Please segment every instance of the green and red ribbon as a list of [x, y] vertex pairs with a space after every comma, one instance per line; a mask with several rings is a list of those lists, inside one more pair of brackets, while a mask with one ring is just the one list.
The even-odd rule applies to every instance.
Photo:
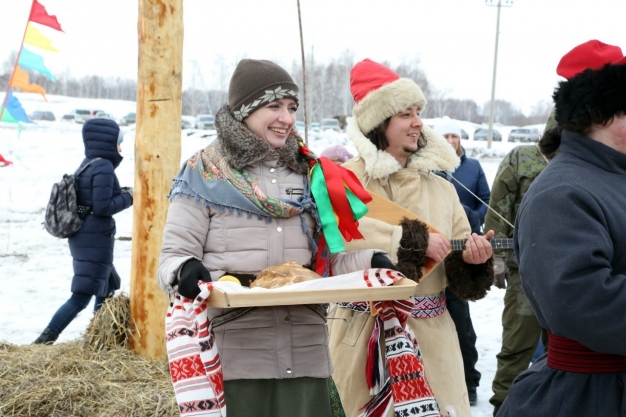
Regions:
[[[328, 259], [321, 259], [326, 245], [332, 254], [346, 250], [342, 240], [349, 242], [355, 239], [363, 239], [363, 235], [358, 231], [358, 220], [368, 212], [366, 204], [373, 200], [353, 172], [336, 164], [324, 156], [309, 161], [312, 167], [310, 174], [310, 181], [311, 191], [317, 207], [323, 233], [319, 243], [316, 264], [316, 272], [322, 275], [328, 268]], [[313, 155], [308, 148], [301, 143], [300, 152], [309, 157]]]

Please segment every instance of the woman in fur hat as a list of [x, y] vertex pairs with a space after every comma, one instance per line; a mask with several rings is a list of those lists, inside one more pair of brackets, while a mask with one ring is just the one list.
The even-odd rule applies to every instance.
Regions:
[[[230, 82], [229, 101], [216, 114], [217, 141], [192, 156], [183, 166], [172, 187], [158, 273], [160, 284], [175, 304], [182, 296], [193, 300], [200, 293], [199, 282], [217, 281], [223, 275], [233, 275], [246, 287], [260, 270], [291, 260], [305, 266], [313, 266], [318, 248], [319, 215], [312, 201], [308, 173], [315, 158], [302, 146], [301, 139], [293, 132], [299, 100], [298, 88], [285, 70], [270, 61], [243, 59], [237, 66]], [[207, 309], [214, 336], [208, 336], [198, 355], [187, 354], [188, 344], [176, 342], [199, 330], [182, 322], [169, 322], [168, 327], [168, 349], [172, 378], [181, 410], [211, 410], [218, 415], [226, 402], [229, 416], [306, 417], [332, 416], [328, 386], [332, 368], [329, 351], [325, 309], [320, 305], [296, 305], [258, 308]], [[339, 252], [329, 257], [334, 275], [370, 268], [373, 259], [389, 260], [380, 251], [369, 250], [348, 254]], [[201, 385], [209, 385], [205, 372], [213, 387], [215, 398], [201, 397]], [[215, 345], [219, 354], [207, 360], [206, 355]]]
[[[439, 230], [442, 234], [430, 233], [422, 221], [404, 219], [399, 226], [366, 217], [360, 220], [360, 230], [366, 239], [349, 243], [348, 249], [380, 248], [388, 252], [400, 271], [420, 284], [409, 312], [407, 334], [414, 333], [413, 351], [398, 362], [393, 341], [386, 340], [387, 349], [386, 360], [373, 349], [384, 325], [386, 339], [389, 334], [386, 318], [369, 314], [369, 306], [358, 303], [340, 304], [329, 324], [331, 331], [331, 352], [335, 367], [334, 378], [347, 416], [356, 416], [365, 405], [365, 415], [382, 415], [381, 410], [389, 410], [388, 415], [413, 415], [416, 407], [421, 410], [419, 416], [438, 416], [453, 407], [459, 417], [471, 417], [459, 343], [454, 324], [446, 308], [444, 290], [448, 284], [460, 298], [474, 300], [484, 297], [493, 280], [491, 245], [487, 240], [494, 232], [487, 232], [486, 237], [472, 234], [466, 215], [453, 185], [432, 171], [453, 171], [459, 164], [459, 158], [445, 139], [423, 125], [419, 115], [427, 102], [420, 88], [411, 79], [401, 78], [387, 67], [367, 59], [355, 65], [351, 72], [351, 90], [356, 103], [346, 131], [359, 153], [343, 166], [353, 171], [366, 188], [404, 207]], [[450, 246], [448, 238], [468, 238], [466, 249], [448, 254]], [[428, 276], [421, 280], [426, 257], [440, 263]], [[421, 359], [419, 364], [412, 363], [408, 373], [398, 371], [417, 354]]]
[[626, 205], [626, 75], [626, 58], [619, 47], [592, 40], [575, 47], [562, 58], [556, 72], [565, 78], [554, 91], [556, 127], [545, 132], [539, 143], [542, 153], [553, 159], [532, 184], [520, 205], [514, 237], [514, 248], [522, 278], [522, 285], [541, 326], [548, 330], [549, 346], [547, 355], [515, 379], [497, 417], [526, 416], [626, 416], [626, 255], [626, 237], [624, 233], [624, 209]]

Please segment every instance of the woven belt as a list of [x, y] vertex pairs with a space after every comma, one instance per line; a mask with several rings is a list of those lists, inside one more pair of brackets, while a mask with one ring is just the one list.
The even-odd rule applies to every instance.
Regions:
[[586, 373], [601, 373], [626, 372], [626, 356], [595, 352], [578, 342], [569, 338], [557, 336], [548, 331], [549, 340], [548, 347], [547, 365], [551, 368], [567, 372]]
[[[441, 315], [446, 309], [446, 300], [445, 293], [443, 292], [438, 295], [422, 297], [413, 297], [413, 307], [411, 313], [411, 318], [432, 318]], [[358, 312], [370, 312], [370, 306], [368, 302], [350, 302], [348, 303], [337, 303], [338, 307], [346, 308]]]

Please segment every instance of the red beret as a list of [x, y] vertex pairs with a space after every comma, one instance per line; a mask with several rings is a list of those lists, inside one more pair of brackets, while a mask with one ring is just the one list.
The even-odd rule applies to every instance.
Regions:
[[562, 76], [568, 80], [587, 69], [597, 70], [602, 68], [607, 64], [619, 65], [626, 64], [626, 58], [619, 47], [606, 44], [597, 40], [590, 40], [574, 48], [562, 57], [557, 67], [557, 74]]

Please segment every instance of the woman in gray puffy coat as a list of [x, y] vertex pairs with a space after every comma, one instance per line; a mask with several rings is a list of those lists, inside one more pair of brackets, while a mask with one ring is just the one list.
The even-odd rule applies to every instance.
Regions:
[[[198, 281], [215, 281], [225, 274], [237, 276], [247, 286], [259, 271], [290, 260], [312, 268], [317, 250], [316, 208], [311, 199], [307, 175], [311, 159], [300, 152], [299, 138], [292, 131], [298, 106], [298, 88], [285, 70], [270, 61], [244, 59], [238, 64], [230, 83], [228, 103], [217, 112], [215, 121], [218, 137], [215, 142], [189, 159], [176, 177], [170, 196], [171, 202], [165, 227], [158, 275], [161, 287], [175, 297], [195, 298], [199, 294]], [[329, 378], [333, 370], [329, 352], [325, 309], [318, 304], [234, 309], [208, 309], [223, 371], [225, 400], [229, 416], [314, 417], [332, 416], [328, 387]], [[334, 275], [370, 268], [390, 262], [380, 251], [368, 250], [351, 253], [339, 253], [329, 256]]]

